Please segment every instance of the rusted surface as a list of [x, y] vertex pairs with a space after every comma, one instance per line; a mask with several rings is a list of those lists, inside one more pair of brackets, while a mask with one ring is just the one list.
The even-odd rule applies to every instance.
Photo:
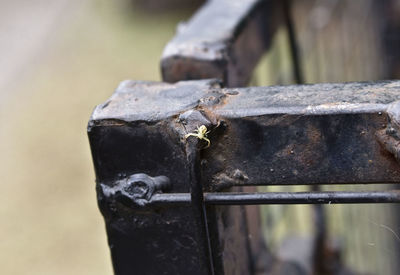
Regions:
[[[240, 183], [236, 182], [233, 184], [258, 185], [291, 184], [365, 183], [370, 182], [398, 182], [400, 178], [399, 167], [393, 159], [382, 153], [379, 145], [375, 138], [375, 131], [385, 125], [386, 121], [385, 116], [377, 114], [346, 114], [327, 116], [276, 115], [265, 117], [251, 117], [243, 119], [235, 119], [226, 124], [225, 133], [222, 140], [210, 152], [205, 172], [213, 181], [212, 186], [219, 189], [220, 175], [231, 175], [238, 169], [245, 172], [249, 180]], [[220, 171], [218, 167], [223, 167]]]
[[186, 23], [181, 23], [178, 28], [176, 36], [168, 43], [164, 50], [161, 63], [161, 69], [164, 81], [171, 82], [186, 80], [212, 78], [219, 78], [229, 87], [243, 86], [247, 84], [255, 67], [264, 51], [269, 47], [274, 33], [277, 28], [280, 14], [279, 1], [273, 1], [247, 0], [243, 1], [213, 0], [208, 2]]
[[[229, 89], [211, 88], [206, 88], [202, 81], [196, 86], [196, 81], [171, 84], [143, 83], [125, 82], [116, 92], [107, 103], [96, 108], [91, 122], [95, 124], [115, 120], [126, 122], [135, 121], [148, 121], [152, 123], [161, 120], [178, 129], [180, 138], [173, 142], [184, 143], [184, 135], [199, 126], [199, 122], [187, 122], [179, 120], [179, 116], [191, 110], [199, 110], [210, 122], [211, 147], [203, 151], [205, 180], [214, 182], [213, 188], [226, 185], [287, 184], [397, 182], [400, 174], [397, 164], [383, 152], [375, 137], [376, 131], [385, 128], [388, 122], [386, 111], [393, 108], [393, 104], [399, 99], [400, 82], [328, 84]], [[245, 176], [235, 179], [235, 171], [240, 171]]]
[[[129, 175], [140, 173], [154, 176], [162, 175], [171, 179], [171, 193], [189, 193], [191, 180], [189, 172], [192, 164], [188, 158], [186, 134], [193, 131], [197, 126], [205, 125], [210, 132], [211, 147], [205, 149], [205, 144], [195, 138], [190, 140], [198, 145], [198, 175], [205, 191], [226, 190], [233, 186], [258, 185], [400, 182], [400, 168], [394, 157], [377, 141], [376, 133], [395, 123], [400, 90], [400, 81], [368, 83], [328, 84], [228, 89], [220, 88], [216, 81], [192, 81], [173, 84], [146, 82], [125, 81], [108, 101], [96, 108], [89, 123], [88, 129], [96, 175], [99, 206], [105, 218], [114, 265], [116, 274], [129, 274], [135, 269], [141, 274], [161, 274], [166, 270], [174, 274], [207, 274], [209, 266], [193, 209], [179, 205], [168, 209], [161, 207], [152, 209], [134, 210], [105, 195], [103, 186], [113, 187], [115, 183]], [[252, 270], [248, 266], [248, 241], [232, 237], [251, 232], [252, 228], [244, 228], [242, 223], [232, 217], [232, 212], [224, 212], [210, 205], [207, 214], [216, 274], [224, 274], [225, 270]], [[240, 258], [236, 266], [226, 266], [224, 259]], [[226, 243], [227, 238], [237, 243]]]

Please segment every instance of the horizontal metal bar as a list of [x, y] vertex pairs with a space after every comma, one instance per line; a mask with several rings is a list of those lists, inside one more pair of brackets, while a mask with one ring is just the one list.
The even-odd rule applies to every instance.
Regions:
[[[396, 139], [400, 128], [395, 122], [400, 120], [400, 81], [390, 81], [371, 83], [320, 84], [308, 85], [259, 87], [227, 89], [217, 88], [215, 81], [184, 81], [174, 84], [124, 81], [105, 104], [98, 106], [94, 112], [88, 128], [95, 158], [102, 159], [94, 162], [99, 183], [119, 176], [116, 175], [132, 171], [131, 164], [136, 172], [146, 171], [142, 156], [149, 156], [149, 166], [161, 160], [160, 156], [153, 153], [154, 145], [166, 150], [164, 159], [179, 168], [164, 175], [170, 178], [177, 178], [172, 175], [182, 167], [173, 156], [183, 148], [186, 142], [185, 135], [194, 131], [199, 125], [205, 125], [209, 131], [208, 137], [212, 145], [207, 149], [200, 139], [199, 145], [204, 151], [204, 159], [208, 164], [203, 167], [202, 180], [208, 184], [204, 186], [205, 190], [211, 192], [237, 185], [249, 186], [256, 185], [344, 184], [383, 182], [400, 184], [400, 167], [391, 152], [397, 152], [396, 147], [387, 152], [387, 147], [397, 143], [386, 144], [388, 135]], [[120, 156], [114, 152], [117, 148], [123, 148]], [[181, 179], [180, 183], [183, 189], [185, 179]], [[104, 148], [101, 140], [108, 140]]]
[[[390, 191], [360, 192], [333, 191], [327, 192], [279, 192], [257, 193], [204, 193], [204, 199], [206, 204], [211, 205], [245, 205], [268, 204], [349, 204], [372, 203], [400, 203], [400, 191], [394, 190]], [[191, 201], [189, 193], [174, 193], [170, 194], [155, 194], [151, 199], [150, 204], [168, 204], [187, 205]]]

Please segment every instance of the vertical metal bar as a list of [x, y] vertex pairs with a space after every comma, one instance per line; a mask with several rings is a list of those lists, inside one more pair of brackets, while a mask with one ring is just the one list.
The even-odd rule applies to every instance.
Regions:
[[[259, 214], [259, 208], [251, 208], [249, 206], [245, 206], [241, 205], [240, 208], [241, 217], [244, 222], [244, 234], [245, 232], [247, 238], [250, 238], [247, 236], [251, 236], [250, 227], [252, 226], [250, 218], [248, 215], [253, 211], [254, 211]], [[249, 266], [249, 274], [254, 275], [255, 273], [255, 265], [256, 265], [254, 261], [255, 257], [252, 247], [251, 240], [247, 240], [246, 242], [246, 246]], [[256, 188], [254, 188], [255, 190], [256, 192]], [[260, 217], [259, 215], [258, 220]], [[243, 188], [240, 189], [243, 190]]]
[[291, 14], [291, 0], [284, 0], [283, 3], [283, 7], [284, 21], [287, 29], [289, 41], [290, 50], [292, 59], [293, 67], [293, 72], [296, 84], [300, 84], [304, 83], [303, 74], [301, 68], [301, 63], [299, 55], [299, 49], [293, 22]]
[[198, 142], [193, 138], [189, 143], [188, 141], [186, 148], [187, 158], [189, 165], [189, 173], [191, 189], [190, 188], [191, 196], [191, 204], [198, 228], [199, 228], [200, 240], [203, 240], [203, 245], [205, 249], [206, 257], [209, 263], [209, 274], [213, 275], [215, 274], [210, 237], [208, 226], [207, 218], [207, 214], [205, 206], [202, 183], [201, 182], [200, 160], [197, 146]]
[[[327, 274], [328, 269], [327, 271], [326, 266], [330, 264], [327, 261], [325, 253], [327, 249], [327, 237], [326, 214], [324, 205], [320, 204], [313, 205], [314, 212], [314, 216], [315, 222], [314, 220], [315, 234], [314, 245], [313, 249], [314, 249], [312, 257], [313, 257], [313, 267], [315, 274]], [[321, 189], [319, 188], [313, 188], [313, 191], [318, 191]]]

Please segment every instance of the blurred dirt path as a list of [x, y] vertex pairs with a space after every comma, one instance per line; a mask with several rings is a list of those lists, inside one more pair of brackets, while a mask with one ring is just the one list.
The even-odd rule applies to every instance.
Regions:
[[1, 1], [0, 6], [0, 100], [3, 100], [8, 93], [21, 81], [21, 77], [25, 76], [35, 68], [35, 64], [40, 63], [40, 55], [50, 47], [51, 37], [55, 36], [59, 30], [68, 19], [68, 16], [72, 14], [85, 1], [71, 0], [38, 0], [34, 1], [30, 0], [16, 0], [14, 1]]
[[172, 36], [181, 15], [158, 14], [156, 20], [143, 10], [123, 7], [124, 1], [94, 0], [17, 0], [12, 1], [0, 0], [0, 210], [0, 274], [61, 275], [105, 275], [112, 274], [110, 255], [107, 243], [104, 222], [97, 207], [93, 166], [86, 131], [87, 122], [95, 105], [105, 101], [111, 94], [120, 81], [126, 79], [159, 80], [159, 60], [163, 47]]

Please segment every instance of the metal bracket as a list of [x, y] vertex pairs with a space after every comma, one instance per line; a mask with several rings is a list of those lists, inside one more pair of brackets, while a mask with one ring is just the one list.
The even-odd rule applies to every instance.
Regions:
[[107, 197], [114, 197], [115, 200], [120, 202], [126, 205], [131, 206], [144, 207], [150, 202], [152, 198], [155, 193], [159, 193], [168, 189], [171, 185], [169, 178], [165, 176], [152, 177], [146, 174], [142, 173], [137, 173], [139, 174], [134, 174], [117, 181], [116, 181], [112, 187], [104, 184], [100, 184], [104, 195]]

